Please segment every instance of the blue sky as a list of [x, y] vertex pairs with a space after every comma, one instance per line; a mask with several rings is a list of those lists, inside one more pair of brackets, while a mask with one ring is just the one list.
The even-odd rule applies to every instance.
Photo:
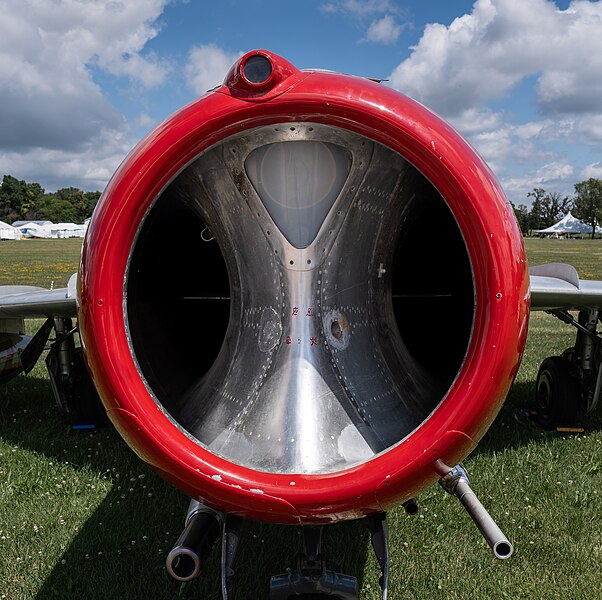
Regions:
[[0, 31], [0, 172], [40, 183], [49, 190], [72, 185], [88, 190], [101, 189], [131, 147], [153, 126], [221, 80], [229, 66], [242, 52], [261, 47], [277, 52], [301, 68], [315, 67], [386, 79], [391, 86], [415, 98], [449, 120], [489, 162], [512, 202], [527, 203], [527, 193], [536, 186], [570, 195], [575, 183], [589, 177], [602, 177], [602, 3], [583, 0], [479, 0], [475, 2], [435, 0], [315, 0], [304, 2], [261, 0], [203, 2], [192, 0], [4, 0]]

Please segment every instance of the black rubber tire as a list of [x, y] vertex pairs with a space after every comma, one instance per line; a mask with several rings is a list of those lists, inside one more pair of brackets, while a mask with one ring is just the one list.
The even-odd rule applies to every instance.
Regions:
[[577, 380], [570, 373], [570, 364], [564, 357], [554, 356], [545, 359], [541, 365], [536, 379], [536, 404], [535, 408], [537, 421], [546, 429], [555, 429], [559, 427], [569, 427], [574, 425], [579, 403], [579, 388]]
[[563, 351], [562, 356], [564, 359], [570, 363], [572, 363], [574, 358], [575, 351], [575, 347], [570, 347]]

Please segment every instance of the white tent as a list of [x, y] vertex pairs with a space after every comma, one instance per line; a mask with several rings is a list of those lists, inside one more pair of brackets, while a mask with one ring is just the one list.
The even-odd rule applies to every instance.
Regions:
[[40, 225], [33, 222], [27, 222], [17, 227], [24, 237], [45, 238], [51, 237], [49, 232], [44, 225]]
[[86, 229], [83, 224], [65, 223], [56, 223], [58, 224], [47, 225], [46, 227], [50, 232], [50, 237], [55, 238], [65, 238], [84, 237]]
[[19, 226], [19, 228], [24, 236], [38, 238], [81, 238], [85, 236], [86, 226], [82, 224], [66, 223], [57, 223], [59, 224], [50, 223], [43, 225], [39, 225], [33, 222], [29, 222]]
[[16, 228], [0, 220], [0, 239], [21, 239], [21, 232]]
[[[591, 234], [592, 229], [590, 225], [576, 218], [569, 212], [559, 222], [547, 228], [540, 230], [535, 230], [535, 233], [548, 236], [554, 236], [576, 234]], [[602, 227], [596, 226], [595, 232], [598, 234], [602, 234]]]
[[32, 224], [38, 226], [46, 225], [48, 224], [52, 224], [52, 221], [46, 220], [23, 220], [19, 221], [14, 221], [11, 226], [18, 228], [24, 225], [28, 224]]

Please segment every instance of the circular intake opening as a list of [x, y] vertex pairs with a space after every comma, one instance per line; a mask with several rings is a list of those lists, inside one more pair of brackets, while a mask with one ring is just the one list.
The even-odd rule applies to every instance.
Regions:
[[[204, 448], [230, 461], [262, 471], [278, 473], [330, 473], [361, 463], [396, 445], [427, 420], [444, 398], [461, 370], [470, 343], [475, 305], [472, 268], [461, 230], [444, 199], [432, 184], [399, 154], [364, 137], [328, 125], [295, 123], [294, 140], [289, 139], [290, 124], [280, 123], [222, 141], [198, 157], [159, 195], [142, 224], [132, 251], [125, 284], [126, 324], [132, 352], [149, 391], [170, 418]], [[338, 195], [330, 199], [330, 209], [311, 216], [313, 234], [296, 247], [285, 235], [303, 214], [296, 203], [283, 207], [279, 225], [270, 217], [274, 198], [262, 199], [262, 187], [249, 175], [247, 159], [258, 147], [262, 157], [277, 154], [263, 147], [272, 144], [294, 144], [304, 140], [303, 151], [289, 154], [303, 157], [302, 171], [289, 173], [296, 163], [279, 162], [282, 179], [292, 178], [299, 190], [303, 184], [302, 172], [320, 178], [320, 155], [326, 143], [342, 156], [340, 177], [336, 161], [327, 176], [340, 178]]]

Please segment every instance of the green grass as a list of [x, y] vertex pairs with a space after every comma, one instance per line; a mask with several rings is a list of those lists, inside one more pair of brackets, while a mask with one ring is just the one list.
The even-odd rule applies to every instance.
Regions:
[[[43, 364], [39, 364], [28, 377], [20, 376], [0, 389], [0, 600], [47, 599], [220, 599], [216, 552], [198, 580], [182, 585], [169, 580], [163, 559], [179, 533], [187, 500], [146, 467], [111, 428], [90, 435], [70, 432], [56, 411]], [[515, 545], [515, 554], [509, 561], [496, 561], [457, 501], [435, 486], [419, 496], [420, 514], [409, 518], [400, 508], [389, 513], [392, 570], [390, 599], [454, 599], [519, 598], [564, 599], [602, 597], [602, 423], [599, 410], [583, 435], [563, 436], [543, 432], [526, 418], [524, 410], [530, 403], [539, 362], [573, 344], [572, 330], [548, 315], [533, 314], [525, 358], [506, 405], [475, 452], [466, 461], [476, 492]], [[0, 243], [0, 282], [63, 286], [79, 262], [79, 239]], [[298, 529], [259, 525], [240, 559], [237, 574], [237, 599], [265, 599], [270, 574], [285, 572], [299, 546]], [[362, 600], [379, 598], [377, 570], [363, 524], [349, 522], [325, 531], [326, 549], [341, 562], [345, 571], [360, 577]], [[578, 241], [526, 240], [531, 264], [561, 260], [575, 264], [583, 276], [602, 279], [602, 242]]]
[[69, 277], [78, 270], [82, 239], [73, 238], [69, 239], [29, 239], [18, 241], [0, 240], [0, 285], [33, 285], [47, 288], [54, 287], [66, 287]]

